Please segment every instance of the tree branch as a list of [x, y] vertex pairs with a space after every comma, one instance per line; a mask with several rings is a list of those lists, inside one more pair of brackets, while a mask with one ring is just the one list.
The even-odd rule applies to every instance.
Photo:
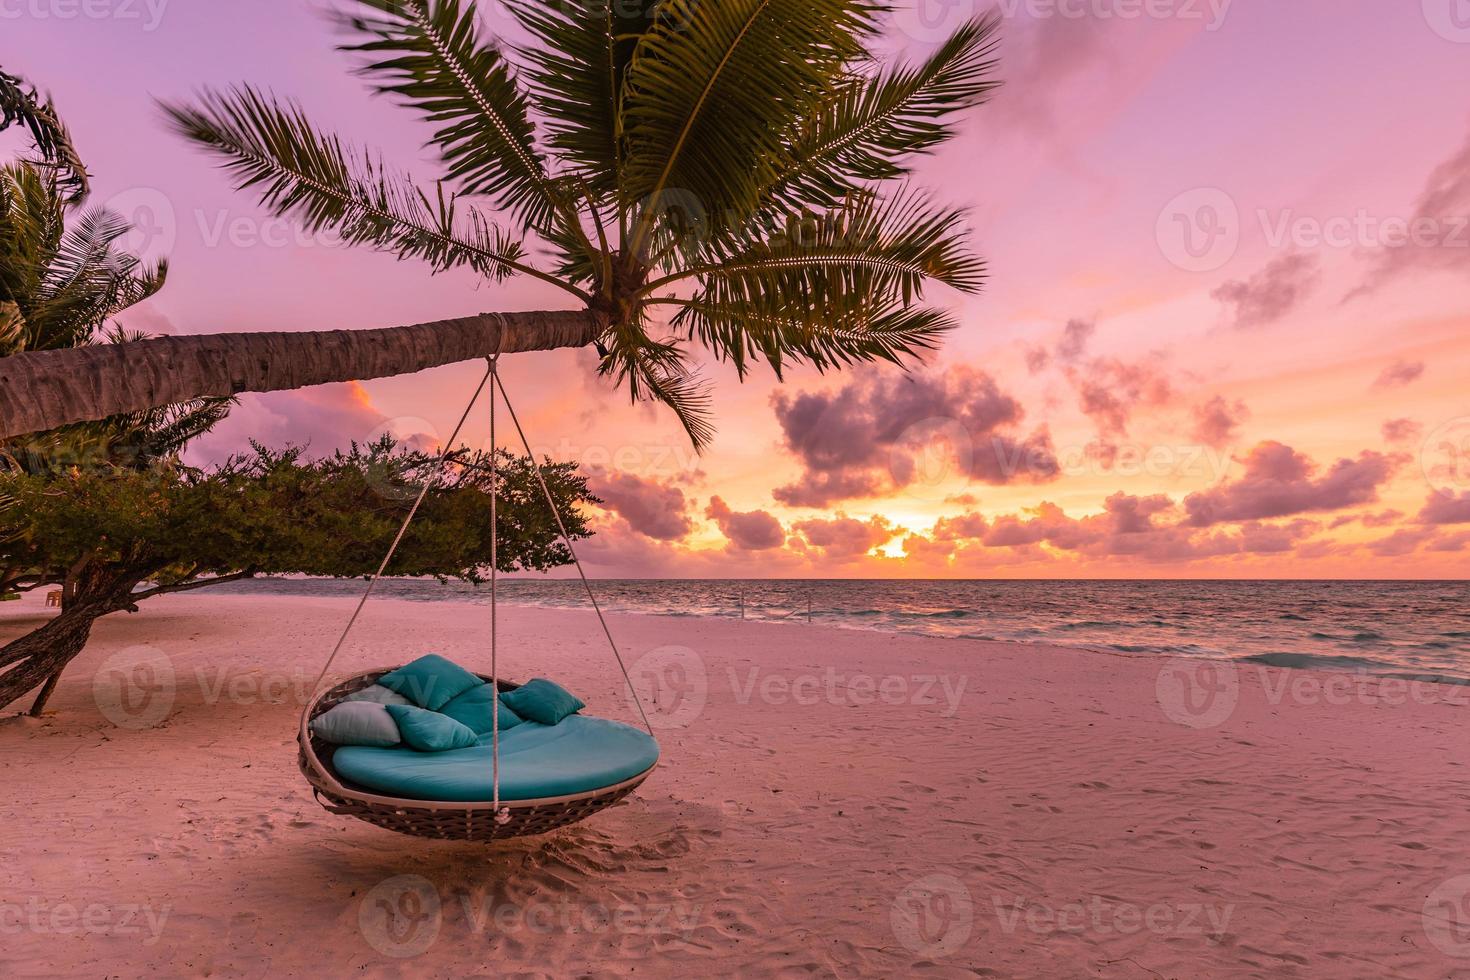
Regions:
[[257, 573], [255, 569], [249, 569], [243, 571], [196, 581], [166, 586], [161, 586], [139, 593], [132, 594], [130, 598], [134, 604], [159, 595], [189, 591], [233, 581], [251, 578]]

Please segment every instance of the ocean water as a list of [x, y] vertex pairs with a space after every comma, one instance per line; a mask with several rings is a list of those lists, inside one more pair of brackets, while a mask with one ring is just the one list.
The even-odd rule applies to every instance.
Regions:
[[[1293, 666], [1360, 671], [1470, 683], [1470, 582], [1276, 581], [604, 580], [593, 583], [604, 610], [671, 616], [727, 617], [950, 637], [1052, 644], [1142, 655], [1224, 657]], [[579, 580], [502, 579], [499, 590], [502, 602], [553, 607], [585, 607], [587, 600]], [[488, 587], [395, 578], [379, 583], [377, 595], [405, 600], [489, 602]], [[365, 585], [357, 580], [269, 578], [220, 586], [220, 592], [358, 596]]]

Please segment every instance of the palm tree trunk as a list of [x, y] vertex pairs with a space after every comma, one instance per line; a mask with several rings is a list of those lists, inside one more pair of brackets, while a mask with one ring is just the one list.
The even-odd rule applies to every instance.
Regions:
[[199, 335], [24, 353], [0, 359], [0, 439], [206, 397], [278, 390], [411, 373], [445, 364], [507, 353], [590, 345], [603, 329], [602, 319], [594, 312], [581, 310], [487, 314], [384, 329]]

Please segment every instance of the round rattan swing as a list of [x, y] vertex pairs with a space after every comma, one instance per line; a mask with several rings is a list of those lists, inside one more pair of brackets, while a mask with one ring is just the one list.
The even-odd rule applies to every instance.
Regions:
[[426, 838], [483, 842], [546, 832], [579, 821], [626, 798], [651, 774], [657, 762], [631, 778], [572, 795], [502, 801], [500, 797], [500, 741], [499, 710], [492, 710], [492, 795], [484, 802], [438, 801], [389, 797], [354, 785], [335, 770], [332, 761], [336, 747], [319, 738], [312, 728], [312, 720], [395, 668], [386, 667], [360, 673], [321, 691], [321, 684], [430, 490], [437, 482], [459, 434], [486, 385], [490, 387], [491, 548], [490, 575], [490, 673], [476, 675], [502, 693], [519, 685], [499, 678], [497, 638], [497, 572], [498, 546], [495, 441], [497, 389], [532, 464], [532, 469], [583, 584], [649, 736], [654, 734], [561, 516], [498, 374], [498, 354], [488, 359], [488, 367], [445, 446], [439, 467], [424, 483], [375, 574], [371, 578], [312, 689], [317, 692], [303, 711], [298, 738], [298, 763], [317, 800], [328, 812], [353, 817], [391, 831]]

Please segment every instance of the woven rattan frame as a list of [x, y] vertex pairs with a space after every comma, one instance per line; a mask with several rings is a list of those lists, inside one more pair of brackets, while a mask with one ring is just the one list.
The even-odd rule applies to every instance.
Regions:
[[[477, 803], [407, 800], [377, 795], [346, 783], [330, 764], [335, 747], [314, 736], [309, 722], [342, 701], [347, 695], [372, 684], [394, 668], [382, 668], [347, 679], [316, 696], [304, 711], [298, 739], [300, 769], [311, 785], [316, 799], [328, 812], [354, 817], [394, 832], [428, 838], [480, 842], [543, 833], [583, 819], [626, 798], [651, 774], [656, 765], [627, 780], [595, 791], [568, 796], [501, 802], [509, 810], [510, 820], [503, 824], [496, 823], [491, 802]], [[519, 685], [501, 680], [499, 687], [503, 692]]]

